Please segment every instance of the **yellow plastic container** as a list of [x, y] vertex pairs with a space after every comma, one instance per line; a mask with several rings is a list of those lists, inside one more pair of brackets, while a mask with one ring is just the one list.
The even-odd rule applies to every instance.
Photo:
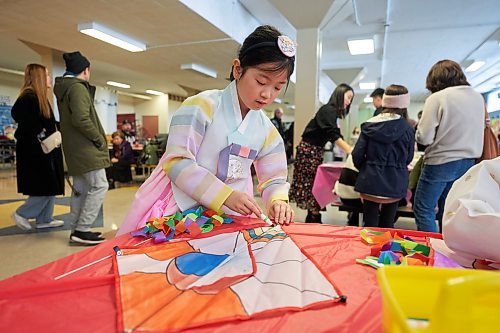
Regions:
[[383, 323], [385, 332], [500, 332], [500, 272], [494, 271], [482, 271], [466, 269], [457, 269], [411, 266], [385, 266], [377, 270], [377, 274], [382, 293], [383, 303]]

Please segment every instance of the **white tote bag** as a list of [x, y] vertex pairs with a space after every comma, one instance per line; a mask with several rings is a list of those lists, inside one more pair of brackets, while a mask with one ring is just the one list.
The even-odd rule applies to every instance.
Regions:
[[443, 217], [443, 237], [445, 244], [459, 255], [471, 258], [500, 262], [500, 157], [492, 160], [485, 160], [469, 169], [463, 176], [454, 183], [447, 197]]

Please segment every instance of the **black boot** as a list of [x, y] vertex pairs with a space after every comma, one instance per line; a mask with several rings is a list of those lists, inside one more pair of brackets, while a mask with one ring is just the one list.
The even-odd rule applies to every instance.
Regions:
[[322, 224], [322, 218], [321, 213], [317, 213], [319, 214], [312, 214], [312, 220], [309, 222], [316, 223]]
[[348, 221], [347, 225], [350, 226], [359, 226], [359, 213], [357, 212], [349, 212], [348, 215]]
[[309, 210], [305, 220], [306, 223], [311, 223], [313, 218], [313, 216], [314, 214], [310, 211]]

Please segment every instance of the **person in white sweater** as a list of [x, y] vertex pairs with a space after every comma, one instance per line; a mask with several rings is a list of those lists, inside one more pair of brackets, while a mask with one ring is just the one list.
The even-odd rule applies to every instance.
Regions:
[[468, 169], [474, 165], [476, 159], [482, 154], [484, 121], [484, 101], [481, 95], [471, 88], [459, 64], [450, 60], [440, 60], [430, 69], [426, 81], [426, 88], [432, 93], [425, 102], [421, 119], [416, 132], [416, 141], [420, 144], [427, 146], [424, 157], [424, 166], [416, 189], [414, 207], [415, 218], [418, 230], [432, 232], [437, 232], [435, 206], [439, 208], [437, 217], [439, 222], [439, 229], [441, 229], [442, 214], [446, 197], [454, 181], [462, 176]]

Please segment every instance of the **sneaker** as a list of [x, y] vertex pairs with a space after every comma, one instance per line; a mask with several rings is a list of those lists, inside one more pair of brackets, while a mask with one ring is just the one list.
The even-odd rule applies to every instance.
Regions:
[[15, 212], [14, 213], [12, 216], [12, 218], [15, 222], [17, 226], [21, 229], [25, 231], [31, 230], [32, 228], [30, 222], [29, 224], [29, 220], [19, 215]]
[[91, 233], [97, 236], [102, 236], [103, 233], [101, 232], [88, 231]]
[[70, 238], [70, 242], [78, 243], [86, 245], [94, 245], [99, 244], [105, 241], [106, 239], [101, 237], [100, 235], [94, 234], [96, 233], [90, 231], [86, 232], [76, 230], [71, 233]]
[[50, 222], [46, 223], [36, 224], [36, 228], [38, 229], [49, 228], [59, 227], [64, 225], [64, 221], [60, 220], [53, 220]]

